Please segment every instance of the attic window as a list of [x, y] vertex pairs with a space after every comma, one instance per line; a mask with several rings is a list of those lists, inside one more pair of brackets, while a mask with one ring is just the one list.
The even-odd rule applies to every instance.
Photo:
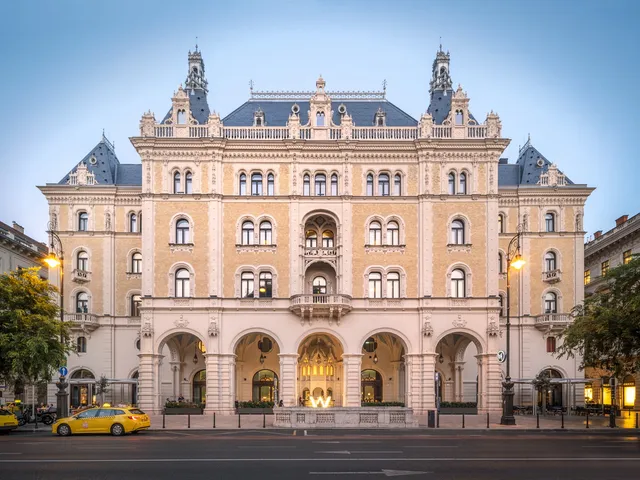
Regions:
[[180, 124], [186, 124], [186, 114], [185, 110], [179, 110], [177, 113], [177, 123]]
[[265, 126], [265, 117], [264, 112], [260, 109], [262, 108], [258, 108], [258, 110], [254, 112], [254, 126], [257, 127], [261, 127]]
[[89, 162], [92, 166], [93, 165], [97, 164], [97, 160], [95, 156], [92, 155], [89, 160]]
[[324, 126], [325, 118], [324, 112], [317, 112], [316, 117], [316, 126], [320, 127]]
[[386, 126], [386, 113], [381, 109], [383, 108], [379, 107], [378, 110], [375, 115], [374, 121], [374, 125], [377, 127], [382, 127]]
[[463, 123], [463, 114], [462, 110], [456, 110], [455, 115], [455, 124], [458, 125], [462, 125]]

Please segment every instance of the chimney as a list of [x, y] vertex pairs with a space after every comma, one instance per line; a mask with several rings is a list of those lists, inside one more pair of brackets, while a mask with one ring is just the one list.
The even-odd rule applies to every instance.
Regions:
[[14, 221], [13, 222], [13, 229], [17, 230], [18, 231], [23, 234], [24, 234], [24, 227], [23, 227]]
[[616, 219], [616, 227], [621, 225], [627, 221], [628, 217], [628, 215], [624, 215]]
[[596, 239], [600, 238], [602, 235], [602, 230], [600, 230], [595, 232], [594, 237]]

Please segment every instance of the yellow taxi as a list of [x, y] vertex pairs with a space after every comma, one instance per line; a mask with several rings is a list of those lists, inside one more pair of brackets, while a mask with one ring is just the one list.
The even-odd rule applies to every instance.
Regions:
[[17, 417], [13, 413], [8, 410], [0, 408], [0, 433], [6, 433], [17, 428], [19, 424]]
[[150, 419], [144, 412], [135, 407], [114, 407], [106, 404], [102, 407], [97, 407], [88, 409], [69, 417], [63, 418], [56, 421], [52, 426], [52, 433], [62, 436], [67, 436], [73, 434], [96, 433], [109, 433], [115, 436], [119, 436], [128, 433], [135, 433], [150, 428]]

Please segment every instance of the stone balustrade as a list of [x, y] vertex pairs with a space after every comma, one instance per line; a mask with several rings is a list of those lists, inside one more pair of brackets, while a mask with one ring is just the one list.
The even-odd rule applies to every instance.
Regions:
[[411, 408], [399, 407], [339, 407], [319, 408], [297, 407], [286, 407], [282, 408], [274, 408], [274, 426], [282, 428], [301, 428], [305, 429], [318, 428], [328, 429], [339, 428], [418, 428], [418, 421]]

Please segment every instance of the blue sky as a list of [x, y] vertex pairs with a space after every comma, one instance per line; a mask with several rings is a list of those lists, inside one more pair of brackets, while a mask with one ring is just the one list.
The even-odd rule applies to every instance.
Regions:
[[513, 162], [530, 132], [533, 144], [575, 182], [597, 187], [587, 204], [585, 226], [588, 232], [611, 229], [617, 216], [640, 212], [638, 150], [635, 146], [640, 130], [640, 48], [640, 31], [636, 24], [640, 8], [638, 0], [521, 0], [435, 0], [303, 0], [175, 2], [110, 0], [105, 2], [24, 0], [3, 6], [4, 27], [0, 31], [0, 91], [4, 92], [5, 121], [0, 131], [1, 192], [0, 221], [19, 221], [34, 238], [46, 240], [47, 204], [36, 186], [59, 181], [99, 140], [104, 129], [122, 163], [140, 162], [128, 138], [137, 134], [140, 115], [149, 108], [161, 118], [170, 105], [170, 96], [187, 75], [186, 53], [194, 46], [196, 36], [205, 61], [210, 90], [209, 105], [224, 116], [248, 99], [248, 80], [253, 79], [257, 90], [312, 89], [317, 76], [322, 73], [330, 90], [379, 90], [384, 79], [388, 80], [387, 98], [416, 118], [428, 107], [430, 68], [441, 37], [444, 48], [451, 51], [451, 73], [455, 84], [461, 83], [471, 99], [471, 109], [480, 120], [492, 109], [501, 115], [503, 134], [513, 140], [505, 155]]

